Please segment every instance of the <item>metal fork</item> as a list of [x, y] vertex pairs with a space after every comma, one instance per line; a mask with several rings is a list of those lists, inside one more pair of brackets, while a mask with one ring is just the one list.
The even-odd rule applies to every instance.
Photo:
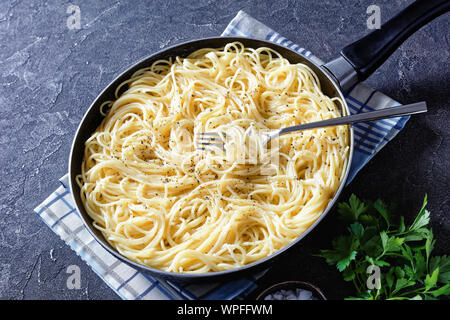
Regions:
[[[367, 112], [320, 121], [293, 126], [288, 127], [277, 130], [272, 130], [268, 132], [267, 136], [262, 145], [265, 146], [273, 139], [287, 133], [311, 129], [342, 125], [351, 124], [389, 118], [415, 114], [427, 112], [427, 106], [425, 101], [415, 103], [401, 106], [386, 108], [379, 110]], [[222, 132], [201, 132], [196, 135], [195, 144], [196, 142], [196, 148], [202, 150], [212, 150], [206, 147], [210, 146], [225, 150], [225, 142], [222, 137], [226, 138], [226, 134]]]

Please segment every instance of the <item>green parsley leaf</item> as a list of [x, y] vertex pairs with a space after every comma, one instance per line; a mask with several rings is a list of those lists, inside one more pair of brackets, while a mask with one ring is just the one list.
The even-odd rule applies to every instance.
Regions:
[[387, 228], [389, 228], [391, 223], [390, 219], [390, 215], [388, 212], [386, 207], [381, 200], [377, 200], [374, 204], [373, 206], [384, 219], [387, 225]]
[[421, 210], [412, 224], [409, 228], [409, 231], [412, 231], [420, 229], [423, 227], [428, 225], [430, 218], [430, 214], [428, 210], [426, 210], [427, 198], [427, 196], [425, 196]]
[[438, 297], [442, 295], [446, 296], [450, 295], [450, 284], [445, 284], [445, 285], [435, 290], [431, 291], [427, 292], [435, 297]]

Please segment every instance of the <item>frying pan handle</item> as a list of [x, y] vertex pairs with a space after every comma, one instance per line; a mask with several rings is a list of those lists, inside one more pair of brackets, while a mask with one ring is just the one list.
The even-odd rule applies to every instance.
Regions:
[[412, 34], [427, 23], [450, 9], [450, 1], [446, 0], [417, 0], [390, 20], [381, 26], [381, 28], [342, 49], [341, 56], [323, 66], [335, 75], [344, 92], [358, 82], [365, 80], [369, 76]]

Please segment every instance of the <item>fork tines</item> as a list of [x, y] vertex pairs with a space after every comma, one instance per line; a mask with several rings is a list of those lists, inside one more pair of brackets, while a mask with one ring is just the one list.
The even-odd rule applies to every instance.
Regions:
[[[196, 148], [200, 150], [207, 150], [212, 151], [216, 150], [213, 148], [219, 148], [224, 151], [225, 151], [225, 145], [220, 134], [216, 132], [201, 132], [196, 135], [195, 144], [196, 144]], [[211, 148], [206, 148], [208, 147], [213, 147]]]

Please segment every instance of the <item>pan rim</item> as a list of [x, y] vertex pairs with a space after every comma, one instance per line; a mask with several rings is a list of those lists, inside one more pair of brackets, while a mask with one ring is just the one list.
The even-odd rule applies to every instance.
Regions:
[[336, 193], [323, 212], [303, 233], [290, 243], [277, 251], [261, 259], [240, 267], [227, 270], [204, 273], [183, 273], [166, 271], [141, 264], [137, 262], [133, 261], [121, 254], [108, 243], [106, 239], [99, 239], [93, 229], [93, 223], [84, 217], [88, 215], [84, 207], [80, 207], [75, 198], [75, 190], [78, 186], [75, 180], [75, 176], [73, 170], [73, 165], [75, 149], [80, 132], [85, 125], [86, 118], [90, 115], [100, 97], [120, 78], [134, 69], [139, 65], [151, 60], [155, 57], [162, 54], [167, 53], [167, 57], [172, 56], [168, 53], [177, 48], [190, 45], [198, 42], [217, 41], [229, 40], [229, 42], [236, 41], [246, 41], [250, 40], [265, 44], [271, 47], [276, 47], [290, 51], [316, 67], [333, 85], [336, 90], [337, 94], [343, 102], [342, 108], [347, 114], [351, 114], [343, 93], [339, 86], [331, 75], [319, 65], [307, 57], [289, 48], [273, 42], [251, 38], [235, 36], [217, 36], [215, 37], [210, 37], [195, 39], [179, 43], [150, 54], [122, 70], [116, 77], [109, 82], [95, 98], [86, 110], [75, 132], [70, 151], [69, 158], [69, 181], [70, 193], [84, 225], [88, 230], [91, 236], [106, 250], [121, 261], [154, 275], [164, 278], [169, 278], [183, 280], [196, 280], [218, 278], [240, 274], [267, 263], [283, 254], [291, 248], [296, 245], [316, 227], [334, 206], [347, 182], [353, 158], [354, 146], [353, 140], [354, 136], [353, 126], [348, 125], [349, 135], [349, 149], [347, 165], [344, 176]]

